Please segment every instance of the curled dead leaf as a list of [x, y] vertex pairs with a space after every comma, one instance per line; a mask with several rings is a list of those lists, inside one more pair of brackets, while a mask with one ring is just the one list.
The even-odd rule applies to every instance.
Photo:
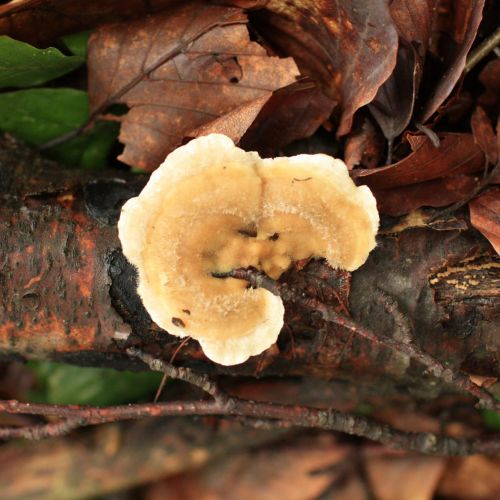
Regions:
[[397, 54], [397, 61], [393, 72], [379, 89], [374, 99], [368, 106], [387, 139], [393, 139], [404, 131], [410, 122], [413, 112], [414, 105], [422, 68], [417, 59], [417, 53], [414, 46], [401, 39]]
[[388, 166], [374, 169], [353, 169], [353, 176], [360, 182], [376, 190], [387, 189], [399, 187], [448, 176], [475, 172], [484, 168], [484, 154], [474, 140], [472, 134], [448, 133], [440, 135], [440, 147], [436, 148], [427, 136], [414, 136], [410, 141], [413, 151], [410, 155], [398, 162]]
[[397, 33], [386, 0], [374, 0], [367, 2], [363, 0], [345, 1], [323, 0], [319, 1], [311, 0], [271, 0], [265, 4], [265, 9], [254, 14], [254, 18], [260, 31], [275, 45], [285, 53], [294, 57], [303, 72], [320, 82], [327, 95], [341, 104], [342, 112], [337, 135], [345, 135], [350, 131], [355, 111], [373, 100], [379, 88], [392, 72], [396, 63], [397, 43]]
[[458, 2], [449, 2], [450, 12], [445, 15], [451, 22], [452, 37], [447, 35], [442, 37], [443, 41], [440, 56], [442, 60], [439, 64], [440, 76], [436, 78], [437, 82], [425, 104], [420, 115], [420, 120], [423, 124], [433, 115], [448, 97], [459, 80], [465, 68], [467, 55], [475, 39], [482, 16], [485, 0], [465, 0]]
[[329, 118], [335, 103], [323, 94], [319, 87], [307, 78], [278, 90], [273, 93], [243, 104], [226, 114], [188, 133], [188, 137], [197, 137], [214, 133], [221, 133], [227, 135], [244, 149], [257, 151], [264, 157], [275, 156], [281, 148], [296, 140], [309, 137], [317, 130], [319, 126]]

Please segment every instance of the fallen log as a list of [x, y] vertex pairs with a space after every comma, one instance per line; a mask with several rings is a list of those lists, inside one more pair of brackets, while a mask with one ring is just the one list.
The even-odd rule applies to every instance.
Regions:
[[[135, 292], [136, 272], [121, 254], [116, 228], [121, 204], [140, 191], [147, 179], [118, 170], [108, 170], [95, 174], [65, 169], [41, 158], [34, 152], [7, 138], [0, 143], [0, 289], [0, 356], [4, 359], [50, 359], [80, 364], [136, 369], [145, 367], [125, 354], [126, 347], [135, 346], [168, 360], [178, 348], [181, 340], [167, 334], [152, 322]], [[281, 278], [308, 296], [320, 300], [342, 314], [351, 314], [355, 320], [379, 335], [414, 343], [452, 369], [485, 376], [500, 377], [500, 341], [498, 337], [500, 300], [498, 278], [500, 263], [490, 245], [470, 224], [466, 212], [429, 222], [436, 211], [419, 211], [403, 218], [383, 220], [377, 246], [364, 266], [352, 274], [332, 270], [321, 261], [302, 263]], [[424, 369], [406, 355], [359, 337], [341, 325], [326, 325], [319, 316], [293, 303], [286, 303], [286, 325], [276, 346], [243, 364], [229, 368], [217, 365], [206, 359], [195, 341], [189, 341], [177, 355], [176, 362], [206, 373], [255, 376], [278, 375], [304, 375], [327, 379], [335, 378], [384, 380], [394, 387], [409, 386], [429, 397], [438, 392], [442, 384], [429, 385]]]

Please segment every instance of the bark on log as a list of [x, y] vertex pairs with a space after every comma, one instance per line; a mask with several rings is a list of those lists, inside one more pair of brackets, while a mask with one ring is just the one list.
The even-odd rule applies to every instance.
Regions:
[[[140, 191], [146, 179], [117, 170], [100, 172], [98, 176], [61, 168], [9, 139], [0, 142], [0, 355], [5, 359], [52, 359], [76, 363], [127, 368], [145, 368], [123, 354], [126, 345], [134, 345], [168, 360], [181, 341], [160, 329], [151, 321], [135, 291], [136, 273], [121, 253], [115, 224], [123, 202]], [[355, 319], [380, 334], [410, 337], [432, 355], [454, 368], [482, 375], [500, 376], [499, 322], [500, 294], [498, 283], [500, 262], [487, 241], [471, 226], [465, 213], [431, 223], [426, 223], [426, 214], [419, 212], [405, 219], [385, 220], [375, 249], [366, 264], [353, 274], [333, 271], [322, 262], [311, 261], [301, 272], [290, 271], [284, 278], [312, 296], [332, 304], [341, 312], [347, 306]], [[394, 386], [420, 387], [423, 395], [432, 396], [428, 377], [423, 377], [423, 369], [404, 356], [356, 337], [342, 328], [325, 328], [320, 319], [286, 303], [286, 324], [276, 346], [243, 364], [229, 368], [216, 365], [205, 358], [197, 343], [191, 340], [179, 353], [177, 362], [207, 373], [239, 375], [306, 375], [323, 378], [372, 378], [389, 381]]]

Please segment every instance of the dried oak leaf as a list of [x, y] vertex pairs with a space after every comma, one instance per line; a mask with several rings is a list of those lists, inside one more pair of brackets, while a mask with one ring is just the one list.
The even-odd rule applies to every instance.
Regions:
[[484, 235], [490, 242], [498, 254], [500, 254], [500, 187], [495, 187], [485, 192], [473, 200], [469, 203], [470, 215], [472, 225]]
[[175, 147], [179, 145], [187, 133], [229, 112], [241, 104], [272, 95], [273, 91], [292, 83], [298, 75], [297, 67], [291, 58], [283, 59], [268, 56], [264, 48], [249, 39], [245, 14], [239, 9], [194, 2], [190, 2], [180, 7], [139, 21], [103, 26], [94, 33], [89, 42], [89, 92], [91, 109], [95, 112], [115, 102], [126, 103], [131, 110], [123, 117], [119, 140], [126, 145], [119, 159], [128, 164], [150, 171], [154, 170]]
[[397, 35], [386, 0], [373, 0], [369, 2], [362, 0], [287, 0], [269, 0], [263, 9], [253, 14], [257, 27], [269, 41], [296, 60], [302, 72], [319, 81], [329, 97], [339, 102], [342, 112], [337, 135], [346, 135], [351, 128], [353, 116], [356, 110], [372, 101], [381, 85], [385, 82], [394, 69], [398, 44]]
[[484, 154], [474, 140], [472, 134], [452, 133], [445, 133], [440, 135], [440, 145], [437, 149], [427, 136], [408, 136], [413, 152], [401, 161], [385, 167], [370, 169], [356, 169], [351, 172], [359, 183], [367, 184], [370, 188], [377, 190], [387, 189], [410, 185], [429, 180], [446, 177], [452, 175], [465, 174], [475, 172], [484, 168]]
[[104, 23], [116, 22], [134, 18], [147, 14], [152, 14], [168, 7], [181, 3], [181, 0], [156, 0], [152, 2], [146, 2], [142, 0], [86, 0], [83, 9], [81, 0], [20, 0], [0, 6], [0, 35], [7, 35], [13, 38], [39, 46], [45, 47], [57, 40], [60, 36], [95, 27]]

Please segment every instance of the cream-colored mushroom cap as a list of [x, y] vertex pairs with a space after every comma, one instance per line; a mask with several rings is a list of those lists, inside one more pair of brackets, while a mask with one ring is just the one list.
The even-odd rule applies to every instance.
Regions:
[[289, 158], [261, 159], [256, 152], [246, 152], [238, 148], [224, 135], [212, 134], [194, 140], [172, 152], [154, 173], [138, 197], [130, 199], [123, 207], [118, 226], [124, 254], [137, 268], [139, 276], [138, 293], [151, 317], [160, 327], [179, 337], [190, 336], [199, 341], [207, 357], [220, 364], [234, 365], [262, 352], [275, 342], [283, 325], [284, 308], [280, 298], [263, 289], [248, 288], [245, 280], [215, 278], [212, 274], [253, 266], [276, 280], [294, 261], [309, 257], [325, 257], [330, 265], [351, 271], [362, 265], [373, 248], [379, 220], [375, 199], [368, 188], [354, 185], [343, 162], [325, 155], [301, 155]]

